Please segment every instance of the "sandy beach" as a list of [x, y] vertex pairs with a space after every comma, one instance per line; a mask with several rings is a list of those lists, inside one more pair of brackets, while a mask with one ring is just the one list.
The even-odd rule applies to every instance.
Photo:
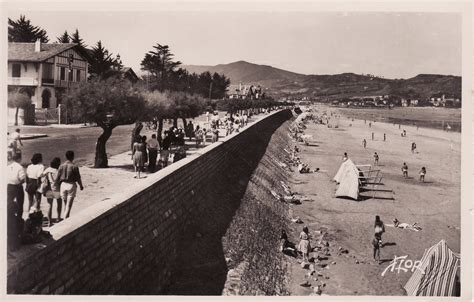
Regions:
[[[314, 135], [309, 147], [299, 143], [301, 160], [313, 168], [319, 167], [321, 172], [303, 175], [293, 171], [291, 189], [311, 200], [292, 206], [292, 217], [299, 216], [304, 224], [293, 224], [292, 241], [298, 244], [298, 235], [304, 225], [308, 225], [314, 244], [318, 239], [320, 230], [327, 230], [326, 240], [330, 243], [330, 256], [321, 262], [325, 268], [317, 266], [317, 270], [325, 272], [318, 279], [305, 277], [308, 270], [302, 269], [295, 260], [292, 268], [290, 288], [292, 295], [309, 295], [313, 288], [299, 285], [308, 280], [312, 286], [327, 284], [322, 288], [323, 294], [334, 295], [404, 295], [403, 287], [411, 275], [411, 271], [405, 272], [387, 272], [380, 276], [395, 256], [405, 256], [413, 261], [421, 259], [424, 250], [443, 239], [454, 252], [460, 253], [460, 200], [461, 134], [432, 129], [403, 126], [400, 131], [397, 125], [379, 122], [373, 123], [371, 127], [364, 120], [350, 119], [341, 115], [339, 119], [332, 116], [330, 123], [339, 127], [330, 129], [325, 125], [308, 124], [305, 133]], [[337, 186], [332, 179], [340, 166], [344, 152], [357, 164], [374, 164], [374, 151], [380, 155], [379, 166], [383, 175], [383, 190], [393, 190], [393, 195], [389, 192], [377, 192], [375, 200], [371, 198], [372, 192], [361, 192], [362, 200], [358, 201], [333, 197]], [[382, 264], [378, 264], [373, 260], [371, 242], [373, 238], [375, 215], [379, 215], [385, 224], [391, 224], [395, 216], [401, 222], [412, 223], [417, 222], [423, 229], [419, 232], [388, 227], [382, 239], [386, 245], [381, 249]], [[427, 168], [426, 183], [419, 183], [419, 171], [423, 165]], [[409, 167], [409, 179], [404, 179], [400, 169], [404, 161]], [[338, 108], [316, 107], [317, 111], [338, 114]], [[411, 142], [416, 142], [418, 152], [411, 153]], [[338, 248], [348, 249], [349, 253], [338, 255]], [[407, 133], [406, 138], [399, 135], [404, 128]], [[367, 141], [367, 149], [362, 147], [364, 137]], [[385, 132], [387, 141], [382, 141]], [[375, 140], [370, 139], [373, 131]]]

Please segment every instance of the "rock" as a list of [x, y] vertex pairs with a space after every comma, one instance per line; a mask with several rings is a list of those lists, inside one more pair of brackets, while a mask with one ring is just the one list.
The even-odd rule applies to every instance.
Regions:
[[357, 264], [359, 264], [359, 261], [357, 260], [354, 262]]

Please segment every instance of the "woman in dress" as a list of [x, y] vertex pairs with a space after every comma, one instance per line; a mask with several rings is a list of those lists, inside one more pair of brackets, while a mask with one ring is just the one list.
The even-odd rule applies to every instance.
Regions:
[[309, 261], [309, 254], [311, 247], [310, 249], [309, 232], [308, 227], [305, 226], [299, 236], [300, 242], [298, 246], [298, 250], [302, 252], [303, 258], [303, 262]]
[[41, 197], [41, 192], [39, 191], [41, 186], [41, 177], [44, 170], [44, 166], [42, 163], [42, 153], [35, 153], [31, 159], [31, 164], [27, 167], [26, 174], [26, 184], [25, 191], [27, 192], [29, 203], [29, 210], [37, 211], [40, 209]]
[[51, 162], [49, 167], [45, 169], [42, 175], [43, 179], [47, 182], [47, 189], [44, 195], [47, 198], [48, 206], [47, 216], [48, 220], [48, 227], [52, 226], [52, 214], [53, 200], [55, 199], [57, 203], [57, 222], [61, 221], [62, 201], [59, 188], [56, 184], [55, 180], [57, 179], [58, 169], [61, 163], [60, 158], [56, 157]]
[[377, 238], [378, 239], [381, 246], [382, 246], [382, 235], [385, 231], [385, 229], [383, 221], [381, 221], [379, 216], [378, 215], [375, 217], [374, 230], [375, 238]]
[[146, 143], [146, 137], [142, 137], [142, 138], [141, 142], [135, 142], [133, 146], [132, 157], [134, 167], [136, 175], [133, 177], [140, 179], [141, 177], [141, 170], [143, 169], [145, 161]]

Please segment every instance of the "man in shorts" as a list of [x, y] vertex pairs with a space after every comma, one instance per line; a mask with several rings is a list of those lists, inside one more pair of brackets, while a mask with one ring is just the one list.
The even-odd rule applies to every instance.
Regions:
[[83, 191], [83, 186], [78, 166], [73, 163], [74, 157], [74, 152], [70, 150], [66, 152], [65, 156], [67, 160], [59, 167], [57, 177], [55, 181], [56, 182], [56, 186], [60, 188], [60, 194], [62, 199], [65, 203], [64, 212], [64, 218], [66, 219], [69, 217], [73, 202], [76, 195], [77, 188], [77, 184], [79, 184], [80, 190]]

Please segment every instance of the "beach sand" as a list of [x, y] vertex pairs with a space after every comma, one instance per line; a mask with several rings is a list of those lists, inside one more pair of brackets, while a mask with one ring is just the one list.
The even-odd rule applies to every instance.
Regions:
[[[315, 243], [320, 235], [315, 231], [327, 229], [331, 256], [320, 262], [328, 265], [328, 269], [317, 266], [317, 270], [322, 272], [317, 281], [304, 275], [309, 271], [301, 268], [297, 262], [293, 260], [290, 285], [291, 295], [309, 295], [313, 288], [299, 286], [307, 280], [312, 286], [326, 284], [322, 289], [324, 295], [404, 295], [403, 287], [413, 272], [399, 271], [382, 273], [394, 257], [407, 255], [407, 259], [420, 260], [424, 250], [443, 239], [454, 252], [460, 253], [460, 200], [461, 134], [432, 129], [401, 126], [379, 122], [373, 123], [371, 128], [362, 120], [352, 120], [342, 116], [338, 120], [333, 117], [330, 122], [339, 128], [329, 128], [325, 125], [307, 124], [308, 128], [305, 133], [314, 135], [310, 146], [299, 144], [300, 158], [312, 168], [319, 167], [323, 172], [308, 174], [299, 174], [296, 170], [290, 183], [292, 189], [312, 201], [303, 201], [301, 205], [293, 205], [291, 211], [293, 217], [299, 216], [304, 224], [292, 224], [291, 240], [297, 244], [299, 233], [304, 225], [308, 226]], [[359, 201], [334, 197], [336, 186], [332, 179], [340, 166], [345, 151], [356, 164], [374, 164], [373, 152], [380, 154], [379, 167], [383, 176], [383, 190], [393, 190], [394, 194], [387, 192], [378, 192], [375, 199], [371, 199], [372, 191], [360, 193], [366, 197]], [[383, 263], [379, 265], [372, 259], [372, 244], [375, 215], [379, 215], [385, 224], [391, 224], [395, 216], [401, 222], [412, 223], [416, 222], [424, 229], [418, 232], [387, 227], [383, 237], [385, 245], [380, 252]], [[423, 165], [427, 168], [426, 183], [419, 183], [419, 171]], [[401, 169], [403, 162], [409, 166], [409, 179], [403, 179]], [[317, 107], [319, 111], [338, 112], [337, 108]], [[411, 142], [416, 142], [418, 153], [411, 153]], [[348, 249], [350, 253], [338, 255], [339, 247]], [[399, 135], [404, 128], [407, 132], [406, 138]], [[367, 149], [362, 147], [364, 137], [367, 141]], [[370, 139], [373, 131], [376, 140]], [[384, 132], [388, 140], [383, 141]]]

